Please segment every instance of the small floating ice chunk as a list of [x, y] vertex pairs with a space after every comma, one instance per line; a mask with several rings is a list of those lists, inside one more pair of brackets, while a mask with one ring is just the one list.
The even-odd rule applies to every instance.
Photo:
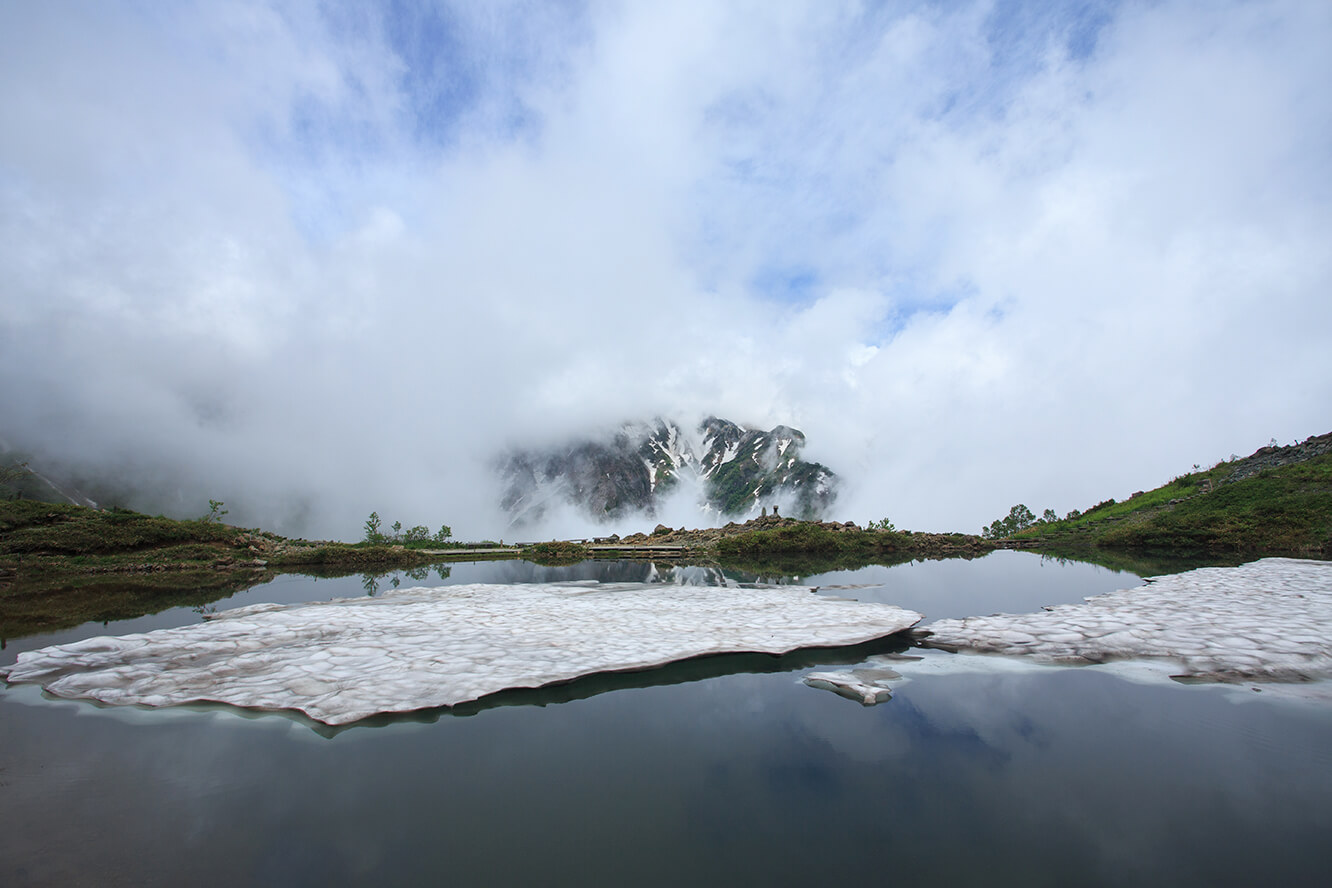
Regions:
[[867, 706], [874, 705], [891, 698], [891, 686], [887, 683], [894, 679], [901, 679], [901, 674], [888, 670], [877, 670], [865, 668], [851, 669], [853, 670], [815, 672], [808, 674], [804, 679], [804, 683], [812, 687], [833, 691], [841, 696], [858, 701]]
[[895, 667], [906, 663], [915, 664], [921, 657], [897, 655], [879, 655], [849, 669], [832, 671], [811, 672], [804, 677], [804, 683], [812, 687], [833, 691], [839, 695], [860, 702], [867, 707], [889, 700], [894, 685], [905, 680]]

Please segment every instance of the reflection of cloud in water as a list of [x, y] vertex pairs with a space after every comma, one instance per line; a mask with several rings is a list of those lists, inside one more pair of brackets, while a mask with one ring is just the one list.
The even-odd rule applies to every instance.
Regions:
[[861, 600], [891, 603], [925, 613], [925, 624], [941, 618], [969, 616], [1000, 611], [1019, 612], [1035, 610], [1045, 605], [1080, 601], [1088, 595], [1137, 586], [1141, 582], [1137, 576], [1086, 563], [1055, 563], [1029, 552], [997, 551], [978, 559], [929, 560], [890, 566], [870, 566], [852, 571], [838, 571], [805, 577], [806, 583], [824, 588], [854, 583], [856, 592], [844, 593]]
[[[7, 797], [26, 814], [0, 837], [0, 858], [10, 859], [65, 829], [87, 835], [58, 858], [75, 872], [134, 872], [134, 857], [150, 853], [161, 874], [208, 873], [216, 885], [293, 863], [277, 847], [300, 841], [312, 873], [338, 881], [319, 861], [349, 872], [369, 866], [400, 881], [445, 867], [463, 884], [536, 882], [569, 871], [602, 882], [733, 884], [747, 876], [776, 884], [881, 879], [885, 868], [927, 874], [937, 885], [972, 881], [1205, 884], [1307, 880], [1323, 870], [1332, 770], [1325, 766], [1329, 719], [1301, 709], [1232, 706], [1214, 695], [1128, 684], [1090, 669], [1004, 668], [1005, 659], [927, 652], [925, 660], [994, 662], [988, 674], [930, 673], [900, 687], [891, 703], [867, 709], [800, 685], [796, 674], [734, 674], [597, 695], [558, 706], [499, 707], [468, 718], [349, 731], [328, 742], [276, 720], [124, 711], [113, 718], [76, 718], [87, 706], [10, 707], [0, 718], [5, 761], [63, 761], [61, 783], [38, 782], [22, 768], [7, 771]], [[173, 821], [207, 832], [208, 841], [164, 850], [154, 837]], [[129, 832], [105, 829], [126, 807], [142, 812]]]

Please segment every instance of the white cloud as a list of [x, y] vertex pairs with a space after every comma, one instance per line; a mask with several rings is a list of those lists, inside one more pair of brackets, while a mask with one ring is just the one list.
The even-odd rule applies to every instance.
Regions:
[[372, 507], [410, 524], [449, 521], [460, 535], [499, 535], [484, 462], [506, 443], [550, 440], [660, 412], [802, 426], [811, 455], [847, 476], [843, 518], [891, 517], [899, 526], [974, 530], [1018, 501], [1063, 511], [1161, 482], [1192, 464], [1324, 431], [1332, 384], [1329, 136], [1332, 15], [1321, 3], [1114, 4], [1089, 53], [1068, 48], [1077, 22], [1028, 14], [1020, 28], [997, 29], [1007, 3], [875, 9], [825, 4], [598, 5], [576, 13], [539, 6], [421, 6], [389, 22], [358, 6], [207, 5], [158, 14], [140, 8], [17, 6], [0, 11], [0, 280], [0, 407], [4, 438], [72, 460], [102, 460], [163, 482], [184, 512], [221, 495], [240, 517], [350, 537]]

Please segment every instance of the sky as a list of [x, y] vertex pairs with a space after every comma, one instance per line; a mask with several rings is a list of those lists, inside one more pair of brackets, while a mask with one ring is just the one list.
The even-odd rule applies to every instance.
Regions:
[[[370, 510], [407, 525], [448, 523], [460, 539], [504, 536], [492, 460], [506, 448], [547, 446], [661, 414], [690, 422], [712, 414], [761, 428], [784, 423], [806, 432], [806, 455], [842, 475], [838, 520], [889, 518], [901, 529], [977, 531], [1018, 502], [1064, 514], [1260, 447], [1332, 431], [1332, 7], [1323, 1], [1006, 2], [348, 3], [105, 2], [0, 4], [0, 439], [49, 463], [117, 480], [183, 517], [225, 500], [232, 521], [314, 536], [356, 539]], [[539, 531], [572, 537], [588, 530], [567, 513]], [[634, 517], [616, 530], [649, 530], [655, 521]]]

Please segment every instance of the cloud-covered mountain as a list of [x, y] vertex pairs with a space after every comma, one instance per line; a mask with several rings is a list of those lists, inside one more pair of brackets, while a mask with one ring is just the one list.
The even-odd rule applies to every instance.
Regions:
[[[509, 525], [492, 462], [509, 447], [592, 438], [591, 462], [618, 458], [611, 431], [625, 418], [682, 417], [690, 440], [707, 411], [766, 428], [793, 421], [842, 480], [837, 518], [891, 517], [916, 531], [978, 528], [1023, 499], [1065, 511], [1167, 479], [1183, 467], [1326, 431], [1332, 381], [1332, 3], [1289, 0], [1026, 3], [990, 0], [743, 3], [151, 3], [105, 0], [92, 4], [0, 3], [0, 433], [54, 483], [89, 478], [92, 500], [190, 518], [224, 499], [233, 521], [297, 536], [355, 538], [371, 510], [409, 525], [448, 523], [462, 539], [498, 538]], [[585, 535], [595, 524], [561, 498], [547, 512], [542, 535]], [[696, 518], [688, 472], [656, 513], [665, 524]]]
[[756, 514], [764, 509], [779, 508], [799, 517], [821, 517], [836, 497], [837, 477], [828, 467], [800, 459], [806, 436], [800, 431], [781, 424], [770, 430], [748, 428], [711, 416], [692, 430], [666, 419], [623, 425], [609, 440], [581, 439], [563, 446], [537, 450], [512, 450], [499, 461], [498, 470], [505, 484], [501, 505], [516, 526], [541, 521], [552, 506], [570, 504], [596, 520], [610, 522], [639, 512], [653, 517], [666, 500], [693, 494], [703, 517], [718, 518]]

